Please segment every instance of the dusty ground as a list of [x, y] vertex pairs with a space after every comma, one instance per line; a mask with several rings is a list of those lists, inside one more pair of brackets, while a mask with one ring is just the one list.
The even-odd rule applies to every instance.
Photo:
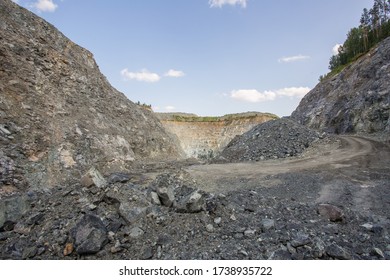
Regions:
[[186, 169], [199, 183], [199, 187], [209, 192], [218, 193], [234, 192], [244, 188], [249, 189], [258, 188], [263, 189], [279, 198], [289, 198], [303, 202], [330, 203], [341, 206], [350, 207], [354, 210], [363, 213], [381, 216], [385, 219], [389, 219], [390, 207], [390, 147], [388, 143], [375, 141], [368, 138], [347, 135], [338, 137], [333, 141], [320, 141], [311, 147], [301, 156], [297, 158], [272, 160], [259, 162], [201, 165], [195, 165]]
[[[330, 195], [324, 195], [329, 192], [329, 187], [325, 187], [330, 181], [327, 180], [345, 180], [358, 185], [362, 188], [375, 192], [375, 187], [373, 182], [390, 171], [390, 150], [389, 145], [384, 143], [357, 136], [340, 136], [334, 141], [323, 140], [315, 144], [311, 147], [302, 155], [296, 158], [271, 160], [259, 162], [219, 164], [201, 165], [194, 165], [185, 169], [200, 183], [200, 187], [209, 192], [224, 192], [237, 190], [240, 188], [249, 188], [264, 185], [271, 187], [280, 183], [280, 181], [272, 179], [277, 175], [300, 173], [301, 172], [311, 173], [319, 178], [327, 175], [327, 179], [323, 181], [324, 185], [319, 194], [311, 193], [310, 195], [315, 197], [319, 196], [318, 200], [331, 199]], [[337, 192], [337, 188], [333, 188], [332, 192]]]

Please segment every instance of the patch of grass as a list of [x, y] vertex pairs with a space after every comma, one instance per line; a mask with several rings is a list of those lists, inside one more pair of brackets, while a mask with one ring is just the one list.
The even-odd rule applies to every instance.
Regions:
[[[353, 64], [354, 63], [360, 58], [369, 52], [366, 52], [364, 53], [359, 54], [356, 56], [350, 61], [347, 64], [341, 65], [337, 67], [325, 75], [320, 77], [320, 82], [324, 81], [333, 77], [340, 73], [346, 68]], [[375, 47], [374, 45], [373, 49]]]

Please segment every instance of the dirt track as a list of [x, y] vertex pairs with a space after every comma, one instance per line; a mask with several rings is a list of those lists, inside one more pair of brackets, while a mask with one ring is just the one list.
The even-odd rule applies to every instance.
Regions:
[[340, 136], [338, 142], [324, 145], [317, 145], [298, 158], [289, 159], [269, 160], [261, 162], [238, 163], [222, 164], [199, 165], [191, 166], [187, 170], [195, 179], [201, 183], [206, 191], [217, 192], [223, 192], [233, 190], [240, 186], [255, 186], [264, 180], [268, 181], [269, 175], [273, 175], [303, 171], [308, 171], [325, 170], [332, 172], [336, 175], [348, 176], [351, 180], [369, 184], [362, 176], [360, 172], [353, 174], [353, 170], [364, 168], [368, 170], [372, 169], [385, 167], [389, 168], [390, 156], [390, 150], [389, 146], [369, 139], [355, 136]]

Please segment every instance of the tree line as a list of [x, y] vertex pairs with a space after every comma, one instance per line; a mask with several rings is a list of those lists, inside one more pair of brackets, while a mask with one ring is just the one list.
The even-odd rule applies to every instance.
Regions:
[[[331, 72], [335, 72], [339, 69], [341, 70], [344, 66], [353, 61], [363, 54], [368, 52], [370, 48], [390, 35], [390, 0], [374, 0], [373, 7], [370, 9], [364, 8], [361, 17], [359, 26], [353, 28], [348, 32], [346, 41], [338, 48], [338, 54], [331, 56], [329, 63], [329, 68]], [[320, 77], [321, 81], [324, 77]]]

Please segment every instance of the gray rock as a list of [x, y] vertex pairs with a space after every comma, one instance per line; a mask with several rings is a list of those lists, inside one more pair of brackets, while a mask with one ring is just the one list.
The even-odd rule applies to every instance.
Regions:
[[134, 185], [131, 184], [118, 188], [117, 187], [111, 188], [106, 192], [105, 197], [105, 201], [109, 202], [115, 205], [119, 215], [128, 223], [132, 224], [140, 219], [144, 218], [148, 214], [148, 210], [151, 208], [151, 204], [148, 200], [146, 196], [146, 192], [142, 191], [142, 189]]
[[45, 215], [45, 214], [40, 212], [38, 213], [33, 214], [27, 218], [26, 223], [29, 225], [35, 225], [40, 223], [43, 219]]
[[6, 222], [16, 223], [30, 208], [30, 204], [27, 196], [21, 195], [23, 196], [15, 196], [3, 199], [0, 200], [0, 228], [2, 228]]
[[129, 236], [133, 238], [137, 238], [141, 237], [144, 233], [144, 232], [141, 228], [137, 227], [133, 227], [135, 228], [131, 228], [128, 234], [129, 234]]
[[261, 221], [261, 227], [263, 231], [267, 231], [271, 229], [275, 228], [275, 221], [272, 219], [266, 218]]
[[116, 244], [110, 248], [110, 252], [113, 254], [115, 254], [119, 252], [123, 251], [123, 249], [120, 242], [118, 240], [114, 243]]
[[245, 257], [249, 256], [248, 252], [244, 250], [240, 250], [239, 253]]
[[120, 183], [124, 183], [128, 182], [131, 178], [130, 175], [123, 173], [113, 173], [109, 176], [108, 181], [109, 184]]
[[119, 213], [128, 223], [132, 224], [141, 219], [142, 218], [146, 217], [149, 206], [144, 201], [144, 206], [136, 206], [132, 203], [128, 202], [121, 202], [119, 208]]
[[96, 216], [88, 214], [83, 217], [72, 230], [71, 233], [74, 240], [75, 248], [76, 252], [81, 255], [84, 254], [93, 254], [99, 252], [108, 240], [107, 232], [106, 228], [100, 218]]
[[2, 125], [0, 125], [0, 132], [6, 134], [4, 135], [9, 135], [12, 133]]
[[291, 246], [293, 246], [295, 248], [306, 245], [312, 242], [308, 234], [303, 233], [299, 232], [295, 238], [291, 241]]
[[204, 207], [205, 201], [203, 195], [197, 190], [181, 199], [177, 204], [176, 208], [179, 212], [196, 213], [202, 211]]
[[289, 253], [292, 254], [296, 254], [297, 252], [296, 248], [293, 247], [289, 241], [286, 246]]
[[9, 232], [0, 232], [0, 241], [4, 241], [8, 239], [11, 235], [11, 233]]
[[151, 259], [153, 258], [154, 254], [153, 248], [152, 247], [148, 247], [143, 251], [142, 258], [146, 260]]
[[378, 248], [374, 247], [372, 252], [373, 254], [374, 255], [375, 255], [383, 259], [385, 259], [385, 256], [382, 250]]
[[362, 224], [361, 227], [365, 228], [367, 230], [371, 231], [373, 227], [373, 224], [371, 223], [364, 223], [366, 224]]
[[30, 246], [32, 247], [25, 248], [23, 251], [23, 253], [22, 258], [25, 259], [32, 258], [37, 255], [38, 250], [36, 246]]
[[206, 231], [211, 233], [214, 232], [214, 228], [212, 224], [207, 224], [206, 227]]
[[374, 224], [371, 230], [373, 233], [380, 234], [382, 233], [384, 229], [382, 225], [376, 224]]
[[325, 243], [318, 237], [313, 240], [313, 246], [311, 252], [312, 257], [316, 259], [324, 256], [326, 252], [325, 249]]
[[106, 180], [104, 178], [101, 174], [96, 168], [92, 167], [87, 173], [82, 176], [81, 181], [81, 185], [84, 187], [91, 188], [89, 187], [95, 186], [99, 188], [104, 188], [107, 184]]
[[257, 231], [252, 229], [248, 229], [244, 231], [244, 236], [251, 237], [255, 236], [256, 232]]
[[159, 197], [157, 193], [155, 192], [151, 192], [150, 195], [150, 199], [152, 204], [157, 205], [161, 205], [161, 202]]
[[167, 207], [171, 207], [175, 201], [175, 197], [174, 192], [172, 187], [162, 186], [161, 186], [157, 188], [157, 193], [159, 197], [162, 204], [163, 205]]
[[326, 247], [325, 250], [327, 255], [333, 258], [343, 260], [347, 260], [351, 259], [351, 257], [350, 253], [343, 248], [336, 244], [332, 243], [332, 244]]
[[282, 249], [278, 249], [274, 251], [273, 251], [268, 258], [268, 260], [291, 260], [291, 254], [286, 250]]

